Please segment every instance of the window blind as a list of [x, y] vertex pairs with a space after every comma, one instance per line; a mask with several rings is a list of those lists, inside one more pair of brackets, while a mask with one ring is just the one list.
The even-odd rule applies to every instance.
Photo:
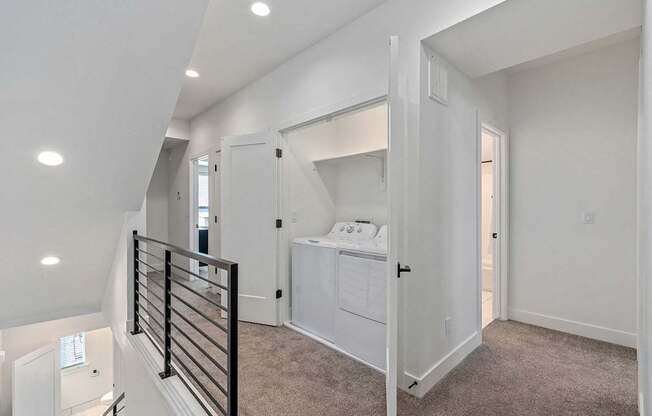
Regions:
[[61, 344], [60, 348], [61, 354], [61, 369], [66, 368], [86, 363], [85, 362], [85, 333], [81, 333], [61, 338]]

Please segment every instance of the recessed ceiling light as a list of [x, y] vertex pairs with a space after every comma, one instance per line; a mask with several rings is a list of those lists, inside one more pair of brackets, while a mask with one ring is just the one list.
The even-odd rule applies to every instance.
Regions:
[[58, 264], [60, 261], [60, 259], [58, 257], [54, 256], [47, 256], [42, 259], [41, 260], [41, 264], [46, 266], [50, 266]]
[[51, 151], [46, 151], [39, 153], [37, 158], [39, 162], [45, 165], [50, 166], [57, 166], [63, 163], [63, 157], [59, 153]]
[[262, 2], [256, 2], [252, 4], [251, 9], [252, 13], [253, 13], [258, 16], [263, 16], [261, 17], [268, 16], [270, 13], [270, 9], [268, 5]]
[[191, 69], [187, 69], [189, 70], [186, 70], [185, 75], [190, 78], [195, 78], [199, 77], [199, 73], [196, 71]]

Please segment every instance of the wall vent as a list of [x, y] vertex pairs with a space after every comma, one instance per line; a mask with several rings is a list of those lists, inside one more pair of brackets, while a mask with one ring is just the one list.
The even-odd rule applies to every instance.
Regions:
[[428, 85], [430, 98], [444, 105], [448, 105], [448, 71], [443, 62], [439, 56], [431, 55], [428, 63], [429, 75], [429, 80]]

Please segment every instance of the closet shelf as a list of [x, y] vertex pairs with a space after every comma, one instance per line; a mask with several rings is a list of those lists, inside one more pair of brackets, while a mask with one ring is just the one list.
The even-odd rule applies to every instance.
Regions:
[[345, 154], [323, 159], [314, 160], [313, 163], [317, 164], [322, 163], [333, 163], [350, 159], [364, 157], [377, 157], [385, 159], [387, 155], [387, 151], [386, 147], [381, 149], [376, 149], [368, 151], [362, 152]]

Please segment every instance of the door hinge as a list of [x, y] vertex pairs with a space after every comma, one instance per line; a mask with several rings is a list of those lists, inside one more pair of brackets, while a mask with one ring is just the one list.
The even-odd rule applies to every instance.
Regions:
[[283, 294], [281, 289], [278, 289], [276, 292], [276, 299], [281, 299]]
[[217, 216], [214, 216], [214, 223], [217, 224], [218, 222], [218, 220]]
[[214, 167], [214, 171], [217, 172], [217, 164], [215, 164]]
[[399, 261], [397, 268], [397, 278], [400, 278], [402, 273], [410, 273], [411, 271], [411, 267], [407, 265], [403, 266], [402, 267]]
[[283, 223], [282, 219], [276, 219], [276, 228], [282, 228], [283, 224]]
[[280, 148], [276, 148], [276, 157], [278, 158], [282, 158], [283, 154], [283, 150]]

